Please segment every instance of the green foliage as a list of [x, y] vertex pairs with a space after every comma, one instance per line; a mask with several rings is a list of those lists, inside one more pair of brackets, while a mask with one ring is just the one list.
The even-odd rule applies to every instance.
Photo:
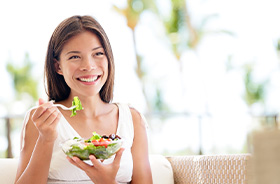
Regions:
[[156, 87], [156, 92], [155, 96], [151, 101], [153, 108], [154, 111], [157, 112], [168, 112], [170, 111], [167, 104], [164, 101], [162, 95], [163, 92], [162, 91], [159, 87]]
[[280, 39], [278, 39], [276, 46], [276, 49], [279, 53], [280, 49]]
[[149, 109], [151, 108], [151, 104], [149, 103], [147, 95], [145, 91], [145, 82], [144, 80], [146, 72], [145, 71], [143, 62], [142, 58], [138, 52], [136, 48], [136, 40], [135, 29], [139, 21], [141, 14], [146, 10], [154, 12], [158, 12], [157, 7], [154, 1], [155, 0], [127, 0], [127, 6], [124, 8], [120, 8], [116, 6], [113, 6], [114, 10], [123, 15], [125, 18], [127, 22], [127, 26], [132, 30], [133, 39], [134, 43], [134, 47], [136, 60], [136, 66], [135, 70], [138, 77], [142, 84], [142, 90], [146, 100], [147, 108]]
[[188, 9], [189, 7], [186, 0], [171, 0], [171, 4], [172, 8], [168, 18], [165, 18], [163, 21], [165, 26], [166, 32], [170, 40], [173, 53], [174, 53], [179, 62], [181, 57], [182, 53], [189, 49], [195, 50], [201, 41], [206, 35], [213, 34], [222, 34], [233, 35], [233, 33], [229, 31], [225, 30], [208, 30], [206, 27], [207, 23], [212, 19], [217, 17], [217, 14], [211, 14], [206, 16], [199, 21], [194, 24], [192, 20], [193, 20]]
[[138, 23], [140, 18], [141, 13], [143, 13], [143, 11], [148, 10], [155, 12], [157, 12], [157, 6], [156, 6], [154, 1], [152, 0], [127, 0], [127, 7], [122, 9], [117, 7], [118, 6], [114, 6], [114, 10], [115, 10], [121, 14], [124, 15], [127, 21], [127, 25], [133, 30], [134, 30]]
[[253, 72], [253, 66], [252, 64], [248, 64], [244, 66], [245, 73], [244, 80], [245, 89], [245, 93], [244, 97], [247, 104], [250, 106], [257, 102], [261, 102], [262, 103], [264, 102], [265, 94], [265, 89], [267, 82], [268, 81], [260, 82], [258, 83], [254, 81]]
[[180, 60], [180, 58], [182, 53], [186, 48], [187, 43], [187, 39], [186, 35], [188, 35], [187, 22], [187, 18], [186, 5], [184, 0], [171, 0], [171, 4], [172, 10], [171, 8], [170, 16], [164, 20], [163, 21], [163, 22], [165, 26], [165, 30], [169, 39], [171, 43], [172, 50], [177, 59]]
[[183, 0], [172, 0], [172, 8], [169, 20], [165, 22], [166, 29], [167, 33], [170, 33], [179, 32], [180, 29], [184, 26], [185, 18], [186, 18], [185, 15], [184, 7], [185, 5]]
[[23, 64], [23, 66], [20, 66], [10, 62], [6, 65], [7, 70], [11, 76], [13, 80], [13, 85], [16, 92], [16, 97], [18, 100], [21, 99], [23, 94], [25, 93], [29, 94], [35, 101], [38, 97], [38, 92], [37, 90], [38, 82], [32, 75], [32, 70], [33, 66], [30, 60], [28, 53], [26, 53], [25, 58]]

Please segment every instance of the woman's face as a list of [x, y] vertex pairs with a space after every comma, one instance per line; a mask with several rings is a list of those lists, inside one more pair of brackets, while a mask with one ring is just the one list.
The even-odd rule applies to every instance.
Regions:
[[106, 81], [108, 76], [108, 61], [103, 48], [98, 38], [93, 32], [85, 31], [75, 36], [68, 41], [64, 46], [60, 55], [60, 59], [57, 66], [57, 73], [64, 76], [65, 81], [71, 89], [72, 95], [87, 96], [92, 96], [97, 95]]

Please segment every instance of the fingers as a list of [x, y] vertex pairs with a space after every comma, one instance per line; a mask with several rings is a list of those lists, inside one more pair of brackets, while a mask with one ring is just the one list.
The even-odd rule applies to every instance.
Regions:
[[60, 117], [60, 113], [57, 109], [56, 107], [52, 107], [47, 109], [43, 112], [42, 112], [41, 116], [38, 117], [38, 114], [34, 113], [33, 119], [32, 119], [35, 124], [37, 127], [41, 125], [49, 126], [53, 124], [58, 117]]
[[55, 120], [59, 113], [57, 107], [50, 107], [49, 109], [48, 107], [40, 117], [41, 121], [43, 121], [47, 124], [50, 124]]
[[57, 108], [58, 107], [53, 106], [53, 101], [51, 101], [44, 103], [43, 99], [39, 99], [39, 104], [41, 104], [35, 111], [33, 114], [32, 118], [31, 118], [34, 124], [39, 131], [42, 136], [49, 140], [50, 139], [52, 139], [58, 135], [55, 132], [57, 124], [58, 124], [61, 117], [62, 116], [60, 112]]
[[74, 158], [71, 158], [68, 156], [66, 157], [69, 162], [79, 168], [82, 169], [73, 159]]
[[53, 118], [55, 120], [50, 120], [52, 123], [49, 125], [54, 128], [55, 128], [59, 122], [60, 118], [61, 118], [62, 114], [57, 110], [56, 114], [57, 112], [57, 116]]
[[81, 160], [77, 157], [72, 157], [72, 159], [70, 158], [67, 160], [71, 161], [69, 162], [81, 169], [85, 171], [86, 172], [91, 169], [92, 169], [92, 167]]
[[99, 160], [98, 161], [94, 155], [90, 155], [89, 157], [91, 161], [95, 168], [96, 167], [97, 168], [101, 166], [101, 162]]
[[33, 121], [41, 117], [42, 114], [48, 109], [52, 107], [53, 103], [54, 102], [48, 102], [43, 104], [42, 104], [38, 107], [34, 113], [32, 119], [33, 117]]
[[38, 103], [39, 101], [39, 105], [41, 105], [45, 103], [43, 99], [41, 98], [39, 98]]
[[[124, 149], [125, 148], [119, 148], [121, 149], [117, 152], [113, 162], [113, 166], [114, 165], [119, 167], [121, 159]], [[89, 157], [91, 161], [95, 168], [97, 168], [98, 169], [101, 165], [102, 167], [102, 164], [104, 160], [100, 160], [96, 159], [97, 158], [93, 155], [90, 155]]]
[[37, 108], [32, 117], [33, 122], [35, 122], [39, 119], [41, 120], [39, 121], [45, 122], [50, 124], [57, 118], [60, 113], [57, 107], [53, 106], [53, 102], [52, 101], [45, 103], [41, 104], [43, 102], [42, 99], [39, 99], [39, 102], [41, 105]]

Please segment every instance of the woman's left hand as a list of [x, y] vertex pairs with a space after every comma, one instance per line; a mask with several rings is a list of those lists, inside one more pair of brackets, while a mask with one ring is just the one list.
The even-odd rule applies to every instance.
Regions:
[[116, 180], [116, 176], [120, 166], [120, 162], [122, 154], [125, 148], [121, 148], [116, 154], [114, 161], [110, 164], [104, 164], [96, 159], [93, 155], [90, 155], [89, 157], [93, 165], [90, 165], [84, 162], [77, 157], [72, 157], [74, 158], [67, 157], [70, 163], [85, 171], [85, 172], [89, 177], [95, 184], [112, 184], [117, 183]]

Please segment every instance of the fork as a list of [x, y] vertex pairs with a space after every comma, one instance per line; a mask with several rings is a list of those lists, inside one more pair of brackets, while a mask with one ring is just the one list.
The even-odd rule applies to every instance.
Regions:
[[63, 109], [64, 110], [71, 110], [77, 107], [75, 106], [67, 107], [61, 104], [54, 104], [53, 106], [59, 107]]

